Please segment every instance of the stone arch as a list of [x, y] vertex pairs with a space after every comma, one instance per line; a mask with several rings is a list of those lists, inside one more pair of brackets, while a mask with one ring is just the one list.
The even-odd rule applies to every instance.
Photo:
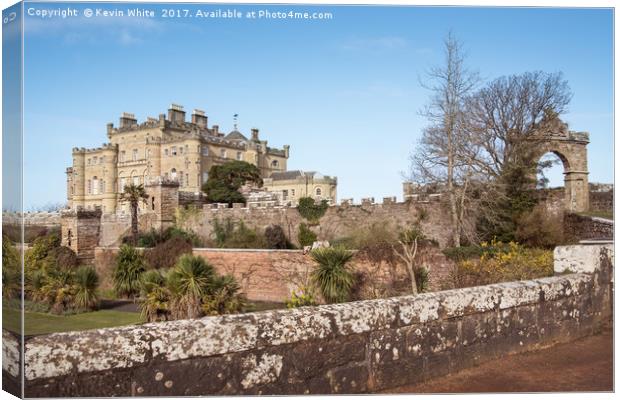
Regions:
[[589, 136], [587, 132], [575, 132], [569, 130], [567, 124], [561, 121], [558, 117], [554, 117], [541, 122], [537, 134], [532, 137], [537, 143], [535, 157], [537, 163], [545, 153], [553, 153], [559, 157], [564, 167], [564, 208], [571, 212], [583, 212], [589, 210], [589, 196], [587, 154], [587, 146], [589, 142]]

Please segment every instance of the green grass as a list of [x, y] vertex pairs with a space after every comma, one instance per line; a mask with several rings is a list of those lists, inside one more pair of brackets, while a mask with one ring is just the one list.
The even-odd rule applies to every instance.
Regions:
[[[31, 312], [25, 312], [25, 335], [33, 335], [57, 332], [75, 331], [129, 325], [141, 323], [140, 314], [136, 313], [106, 310], [63, 316]], [[2, 316], [3, 328], [19, 333], [20, 325], [19, 310], [7, 308], [3, 308]]]
[[583, 212], [578, 214], [580, 215], [592, 217], [596, 217], [608, 219], [613, 220], [613, 212], [611, 211], [591, 211], [587, 212]]

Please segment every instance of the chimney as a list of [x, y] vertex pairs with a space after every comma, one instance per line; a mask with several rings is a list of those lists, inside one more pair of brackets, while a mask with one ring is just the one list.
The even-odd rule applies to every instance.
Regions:
[[136, 119], [134, 114], [125, 112], [121, 114], [119, 126], [121, 128], [127, 128], [137, 124], [137, 119]]
[[251, 137], [252, 141], [258, 142], [259, 140], [259, 129], [255, 128], [252, 128], [251, 131]]
[[208, 117], [206, 116], [204, 110], [194, 109], [194, 110], [192, 114], [192, 123], [203, 128], [207, 128]]
[[183, 106], [175, 104], [171, 104], [170, 108], [168, 110], [168, 120], [172, 122], [176, 122], [181, 123], [185, 122], [185, 111], [183, 110]]
[[214, 125], [212, 126], [213, 134], [217, 136], [219, 133], [219, 125]]

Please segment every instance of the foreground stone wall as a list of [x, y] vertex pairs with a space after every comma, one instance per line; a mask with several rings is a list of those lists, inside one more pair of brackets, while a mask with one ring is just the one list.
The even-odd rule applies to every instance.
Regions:
[[[611, 280], [613, 256], [613, 246], [598, 246], [591, 273], [577, 273], [535, 280], [499, 284], [381, 300], [158, 323], [127, 327], [63, 333], [27, 338], [25, 342], [25, 394], [30, 397], [83, 396], [116, 396], [260, 394], [364, 393], [422, 381], [466, 368], [486, 360], [571, 340], [590, 334], [611, 317], [612, 291]], [[4, 368], [7, 377], [15, 377], [12, 368]]]
[[[212, 264], [220, 274], [232, 274], [242, 286], [243, 291], [249, 300], [256, 301], [281, 302], [290, 297], [292, 291], [307, 283], [315, 264], [310, 256], [299, 250], [223, 249], [193, 248], [193, 254], [202, 256]], [[419, 262], [429, 270], [429, 289], [433, 291], [442, 290], [448, 283], [449, 277], [454, 265], [435, 246], [420, 250]], [[374, 265], [357, 253], [349, 264], [355, 272], [365, 273], [369, 281], [362, 284], [366, 286], [386, 282], [392, 279], [410, 282], [404, 266], [400, 265], [391, 266], [386, 264]], [[112, 275], [118, 248], [97, 247], [95, 251], [94, 264], [100, 280], [100, 288], [105, 290], [113, 288]]]

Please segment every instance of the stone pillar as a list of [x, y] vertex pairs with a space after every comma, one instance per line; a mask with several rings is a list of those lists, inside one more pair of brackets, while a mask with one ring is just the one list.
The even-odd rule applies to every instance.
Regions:
[[589, 210], [589, 195], [588, 172], [578, 171], [569, 171], [565, 173], [565, 205], [567, 210], [571, 212], [584, 212]]
[[61, 244], [71, 248], [76, 254], [81, 263], [89, 263], [93, 262], [95, 249], [99, 244], [101, 221], [101, 210], [92, 211], [76, 210], [72, 210], [61, 213]]
[[148, 212], [155, 214], [154, 227], [156, 229], [164, 230], [174, 225], [175, 214], [176, 210], [179, 206], [179, 186], [178, 182], [159, 178], [148, 183], [145, 188], [149, 196], [147, 208]]

